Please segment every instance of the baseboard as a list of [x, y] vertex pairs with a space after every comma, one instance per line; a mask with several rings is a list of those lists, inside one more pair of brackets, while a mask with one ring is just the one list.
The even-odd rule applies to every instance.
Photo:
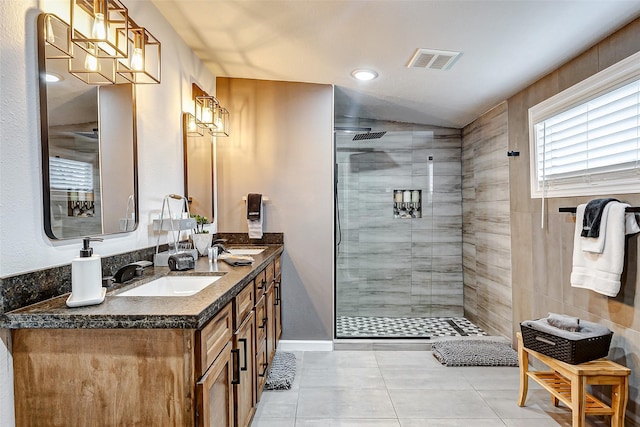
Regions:
[[280, 340], [278, 346], [278, 350], [285, 351], [333, 351], [333, 341], [309, 340]]

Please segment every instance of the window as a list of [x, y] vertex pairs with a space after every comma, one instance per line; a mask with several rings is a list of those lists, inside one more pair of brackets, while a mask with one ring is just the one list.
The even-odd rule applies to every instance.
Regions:
[[531, 108], [529, 114], [531, 161], [531, 197], [559, 197], [621, 193], [640, 193], [640, 54], [636, 54]]
[[49, 157], [50, 179], [50, 186], [52, 190], [75, 191], [93, 192], [93, 167], [90, 163], [56, 157]]

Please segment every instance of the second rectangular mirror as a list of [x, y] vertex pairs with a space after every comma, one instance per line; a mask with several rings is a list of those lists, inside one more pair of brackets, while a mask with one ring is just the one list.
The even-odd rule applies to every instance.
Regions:
[[191, 213], [207, 217], [212, 223], [214, 218], [214, 153], [213, 138], [208, 132], [204, 132], [196, 125], [194, 116], [189, 113], [183, 113], [183, 121], [182, 125], [183, 133], [184, 169], [185, 195], [189, 202], [189, 209]]

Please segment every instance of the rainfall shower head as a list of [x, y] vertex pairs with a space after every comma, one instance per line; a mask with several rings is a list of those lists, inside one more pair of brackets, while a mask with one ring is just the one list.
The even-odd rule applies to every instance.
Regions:
[[385, 135], [388, 132], [384, 131], [380, 131], [382, 132], [370, 132], [358, 134], [354, 135], [353, 139], [351, 140], [355, 141], [364, 140], [378, 139]]

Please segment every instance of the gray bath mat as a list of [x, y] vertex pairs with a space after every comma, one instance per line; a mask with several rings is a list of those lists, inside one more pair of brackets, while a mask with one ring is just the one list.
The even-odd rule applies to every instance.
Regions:
[[264, 389], [269, 390], [286, 390], [290, 389], [295, 377], [296, 367], [296, 357], [293, 353], [283, 352], [276, 352], [265, 385]]
[[488, 340], [451, 340], [447, 341], [437, 341], [432, 344], [432, 348], [433, 356], [441, 363], [446, 366], [518, 366], [518, 358], [517, 353], [508, 343]]

